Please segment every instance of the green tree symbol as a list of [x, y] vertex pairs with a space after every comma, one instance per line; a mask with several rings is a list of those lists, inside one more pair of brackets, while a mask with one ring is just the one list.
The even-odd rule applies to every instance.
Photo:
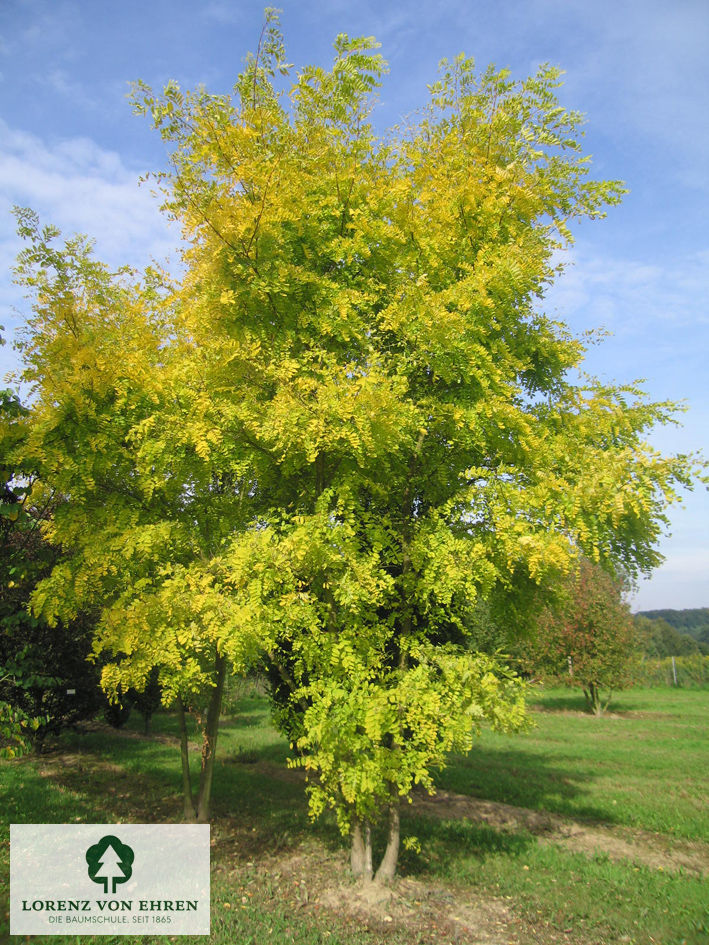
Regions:
[[116, 837], [112, 835], [106, 835], [86, 851], [86, 858], [89, 876], [92, 881], [103, 884], [105, 894], [115, 893], [117, 884], [124, 883], [131, 877], [134, 852], [131, 847], [123, 843]]

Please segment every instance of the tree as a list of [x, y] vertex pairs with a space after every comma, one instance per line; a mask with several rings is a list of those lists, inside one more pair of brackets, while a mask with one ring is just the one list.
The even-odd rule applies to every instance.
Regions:
[[641, 639], [645, 640], [645, 648], [648, 655], [655, 656], [688, 655], [698, 651], [709, 654], [709, 607], [685, 610], [666, 610], [639, 612], [635, 617]]
[[152, 717], [162, 704], [162, 692], [159, 680], [158, 666], [154, 666], [147, 678], [146, 685], [142, 691], [131, 690], [129, 694], [130, 701], [142, 716], [144, 724], [144, 734], [149, 736]]
[[[386, 667], [384, 657], [372, 662], [365, 672], [360, 661], [353, 659], [327, 676], [323, 674], [306, 689], [311, 702], [303, 718], [304, 733], [297, 743], [304, 752], [296, 763], [317, 774], [309, 789], [312, 816], [334, 807], [342, 832], [351, 835], [351, 868], [355, 875], [381, 882], [391, 881], [395, 874], [400, 842], [399, 799], [409, 798], [416, 785], [434, 793], [433, 770], [443, 767], [450, 751], [469, 752], [485, 721], [498, 731], [518, 731], [527, 723], [520, 680], [485, 656], [473, 656], [449, 646], [412, 646], [406, 666]], [[388, 817], [386, 850], [375, 874], [372, 856], [372, 827], [385, 811]], [[343, 651], [341, 638], [337, 646]]]
[[0, 391], [0, 585], [0, 699], [4, 705], [3, 716], [6, 726], [15, 718], [21, 725], [20, 737], [11, 747], [16, 753], [28, 740], [40, 752], [48, 736], [95, 714], [104, 701], [99, 685], [99, 670], [86, 661], [90, 652], [93, 627], [90, 615], [82, 613], [54, 628], [28, 612], [30, 596], [37, 582], [49, 574], [59, 559], [58, 550], [42, 538], [41, 529], [58, 500], [55, 496], [38, 502], [32, 491], [37, 472], [22, 460], [23, 430], [28, 411], [10, 390]]
[[[40, 472], [32, 487], [38, 503], [54, 495], [66, 497], [42, 525], [44, 538], [63, 553], [33, 594], [34, 615], [54, 627], [93, 609], [99, 614], [92, 642], [94, 658], [102, 663], [102, 685], [115, 701], [131, 689], [143, 692], [157, 666], [164, 702], [177, 708], [180, 720], [185, 819], [207, 821], [222, 691], [227, 665], [221, 641], [230, 628], [222, 623], [219, 602], [212, 593], [211, 556], [246, 513], [246, 480], [225, 474], [210, 458], [210, 447], [201, 448], [202, 429], [176, 424], [161, 440], [152, 430], [174, 408], [204, 395], [199, 375], [190, 375], [194, 360], [183, 362], [184, 335], [169, 339], [173, 322], [163, 276], [149, 269], [141, 278], [127, 269], [114, 274], [94, 259], [90, 245], [79, 236], [59, 246], [57, 229], [41, 226], [35, 213], [19, 210], [19, 231], [29, 245], [18, 257], [17, 278], [30, 292], [35, 304], [21, 346], [25, 367], [22, 378], [32, 388], [31, 405], [21, 446], [22, 456]], [[194, 712], [203, 733], [199, 784], [193, 797], [184, 712]]]
[[[285, 103], [276, 86], [276, 74], [288, 71], [277, 22], [270, 11], [259, 48], [248, 60], [232, 96], [184, 92], [173, 82], [159, 95], [139, 85], [136, 108], [149, 114], [171, 149], [171, 170], [162, 177], [166, 211], [183, 224], [185, 277], [155, 301], [145, 289], [124, 289], [102, 312], [99, 334], [86, 333], [82, 356], [104, 402], [99, 430], [75, 436], [85, 458], [72, 514], [83, 529], [97, 517], [99, 538], [86, 539], [65, 519], [54, 527], [77, 552], [70, 573], [50, 579], [34, 597], [41, 608], [62, 599], [64, 585], [115, 583], [116, 608], [104, 608], [99, 640], [144, 673], [187, 637], [196, 649], [206, 640], [237, 667], [259, 655], [282, 683], [302, 730], [298, 740], [321, 780], [310, 796], [313, 813], [332, 805], [351, 840], [357, 869], [369, 873], [361, 820], [385, 819], [390, 840], [380, 880], [393, 876], [398, 848], [399, 803], [415, 782], [431, 786], [430, 771], [486, 717], [510, 729], [522, 723], [516, 690], [505, 675], [464, 647], [480, 600], [490, 601], [497, 619], [513, 624], [571, 569], [580, 552], [637, 571], [653, 567], [666, 504], [691, 477], [691, 460], [659, 456], [644, 443], [644, 431], [672, 416], [672, 404], [651, 404], [635, 386], [575, 385], [569, 375], [583, 360], [583, 345], [538, 310], [574, 218], [600, 216], [623, 192], [619, 183], [591, 181], [578, 141], [581, 117], [557, 104], [558, 71], [547, 67], [521, 83], [491, 68], [480, 76], [464, 56], [444, 65], [428, 106], [412, 125], [378, 138], [368, 120], [372, 96], [387, 68], [372, 39], [336, 38], [333, 68], [303, 68]], [[38, 449], [49, 450], [57, 402], [77, 404], [77, 393], [58, 389], [39, 367], [52, 348], [43, 341], [29, 349], [43, 400], [35, 419]], [[101, 480], [138, 494], [118, 527], [103, 520], [87, 437], [99, 438]], [[115, 335], [117, 322], [128, 327], [127, 367], [96, 353], [97, 340]], [[51, 308], [35, 321], [34, 338], [45, 338], [47, 325], [67, 339], [58, 317], [61, 294], [54, 292]], [[82, 321], [95, 310], [91, 286], [81, 294]], [[336, 716], [344, 720], [341, 736], [326, 721]], [[103, 298], [118, 292], [102, 278]]]
[[[571, 575], [561, 600], [556, 607], [548, 609], [541, 615], [538, 631], [531, 646], [531, 662], [534, 667], [555, 675], [569, 685], [582, 688], [590, 711], [599, 716], [608, 708], [613, 692], [632, 684], [632, 664], [637, 642], [635, 625], [628, 606], [623, 599], [623, 581], [583, 558], [576, 573]], [[602, 696], [604, 690], [608, 693], [604, 704]]]
[[[418, 743], [414, 730], [400, 720], [414, 717], [409, 673], [433, 691], [441, 676], [426, 644], [464, 640], [478, 598], [490, 598], [511, 619], [570, 568], [580, 551], [639, 571], [653, 566], [666, 503], [689, 477], [685, 458], [661, 458], [643, 444], [644, 431], [671, 415], [671, 404], [649, 404], [636, 387], [573, 386], [567, 373], [582, 362], [582, 345], [537, 311], [535, 304], [554, 275], [552, 253], [569, 240], [569, 221], [600, 214], [621, 195], [619, 184], [591, 182], [577, 139], [580, 116], [560, 108], [554, 94], [559, 74], [549, 67], [522, 83], [492, 69], [479, 77], [464, 57], [446, 65], [419, 123], [379, 140], [367, 119], [372, 94], [386, 68], [372, 41], [337, 37], [333, 69], [303, 69], [285, 107], [273, 82], [286, 57], [273, 22], [235, 88], [235, 97], [185, 93], [171, 83], [162, 96], [139, 88], [138, 101], [173, 148], [165, 205], [190, 236], [181, 312], [196, 347], [203, 351], [211, 409], [221, 439], [250, 449], [257, 486], [270, 502], [247, 532], [224, 544], [224, 582], [233, 586], [233, 605], [254, 628], [304, 727], [299, 741], [356, 845], [358, 809], [398, 822], [398, 800], [411, 783], [403, 773]], [[344, 729], [382, 757], [376, 789], [351, 776], [353, 755], [320, 724], [336, 714], [351, 721]], [[387, 725], [365, 724], [366, 705], [386, 702], [396, 708]], [[433, 748], [420, 773], [440, 759]], [[316, 810], [325, 802], [318, 789], [311, 794]]]

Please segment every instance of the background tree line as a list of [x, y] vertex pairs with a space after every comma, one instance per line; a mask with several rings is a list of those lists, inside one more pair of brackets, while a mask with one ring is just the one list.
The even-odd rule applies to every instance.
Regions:
[[635, 617], [643, 651], [646, 655], [660, 657], [690, 655], [697, 652], [709, 656], [709, 607], [679, 610], [669, 609], [638, 612]]

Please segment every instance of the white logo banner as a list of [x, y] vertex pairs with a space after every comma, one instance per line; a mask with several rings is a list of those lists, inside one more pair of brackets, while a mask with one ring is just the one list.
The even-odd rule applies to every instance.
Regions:
[[136, 825], [132, 824], [70, 825], [45, 824], [41, 825], [11, 825], [10, 918], [12, 935], [188, 935], [210, 934], [210, 844], [209, 825]]

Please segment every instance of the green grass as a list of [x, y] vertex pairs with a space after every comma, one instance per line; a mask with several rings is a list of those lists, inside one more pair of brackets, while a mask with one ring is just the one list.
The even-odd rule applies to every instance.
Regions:
[[[626, 829], [643, 828], [666, 838], [688, 838], [700, 846], [709, 839], [708, 811], [704, 810], [709, 771], [706, 747], [709, 693], [701, 691], [633, 691], [619, 697], [609, 718], [599, 720], [576, 712], [584, 706], [575, 694], [561, 689], [534, 695], [543, 710], [535, 713], [537, 727], [531, 734], [510, 738], [486, 732], [470, 757], [456, 758], [438, 780], [445, 789]], [[215, 778], [212, 865], [212, 944], [221, 945], [281, 943], [349, 945], [447, 942], [433, 926], [367, 923], [299, 901], [298, 878], [318, 869], [334, 884], [344, 859], [342, 842], [332, 822], [309, 824], [302, 782], [286, 771], [287, 744], [269, 725], [268, 709], [262, 697], [241, 699], [237, 713], [223, 720]], [[402, 852], [401, 873], [431, 888], [447, 888], [454, 900], [489, 895], [508, 904], [516, 918], [514, 942], [527, 943], [706, 945], [709, 934], [707, 879], [569, 851], [561, 844], [543, 843], [525, 830], [496, 830], [486, 824], [408, 816], [404, 822], [405, 833], [417, 835], [422, 852]], [[0, 943], [8, 939], [9, 822], [168, 822], [179, 819], [181, 804], [176, 719], [162, 713], [154, 719], [152, 738], [136, 737], [141, 719], [131, 719], [127, 733], [64, 734], [53, 754], [0, 765]], [[170, 937], [51, 936], [47, 943], [152, 943], [167, 945]], [[302, 872], [280, 872], [279, 864], [295, 856], [303, 858]], [[204, 938], [179, 937], [177, 942], [204, 942]]]
[[460, 887], [478, 887], [514, 902], [518, 911], [553, 933], [574, 932], [573, 942], [612, 943], [626, 940], [634, 943], [672, 945], [706, 945], [709, 928], [709, 903], [706, 879], [614, 861], [601, 854], [591, 856], [570, 852], [555, 844], [540, 844], [534, 836], [522, 830], [509, 835], [482, 825], [458, 821], [433, 822], [415, 818], [409, 826], [421, 843], [425, 854], [410, 860], [405, 853], [403, 869], [455, 883]]
[[536, 728], [529, 734], [509, 737], [486, 732], [470, 756], [455, 758], [438, 779], [439, 787], [524, 807], [555, 812], [580, 819], [641, 828], [683, 838], [709, 841], [709, 806], [706, 793], [709, 782], [709, 693], [701, 690], [632, 690], [618, 695], [607, 716], [599, 719], [584, 713], [584, 697], [573, 690], [536, 691], [530, 699], [545, 711], [535, 713]]

